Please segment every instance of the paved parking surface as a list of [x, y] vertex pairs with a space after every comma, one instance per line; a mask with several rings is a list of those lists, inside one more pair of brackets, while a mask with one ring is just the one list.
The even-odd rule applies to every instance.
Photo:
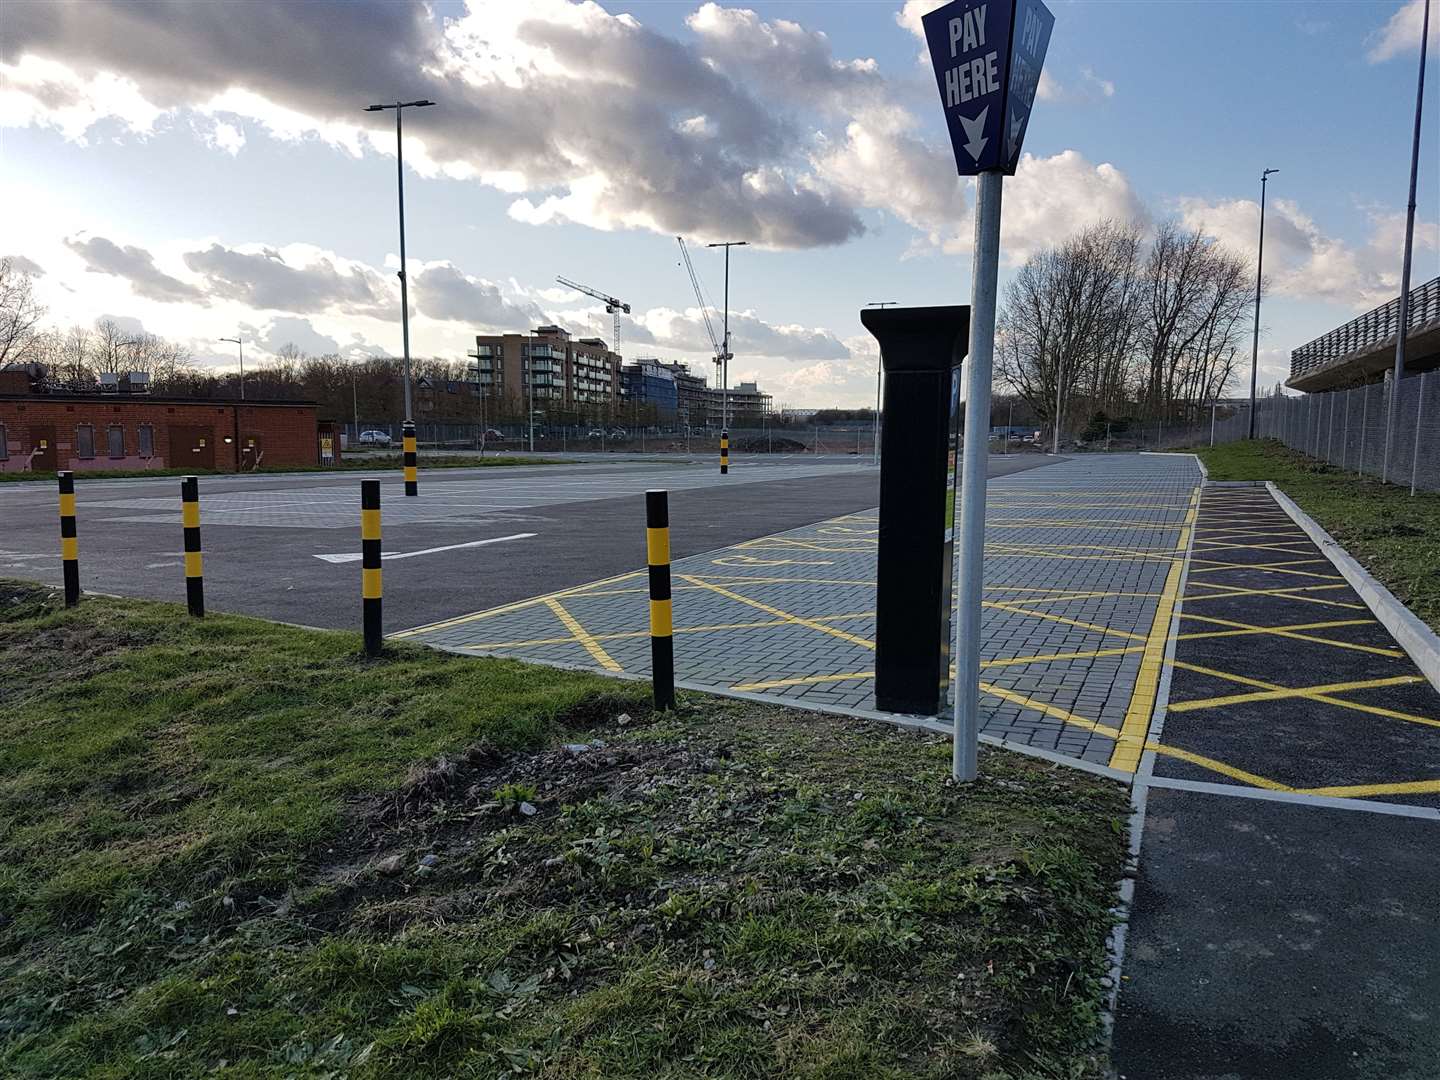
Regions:
[[[987, 508], [986, 589], [982, 649], [988, 735], [1133, 772], [1152, 713], [1173, 604], [1177, 596], [1201, 474], [1192, 457], [1117, 455], [1067, 459], [1047, 468], [991, 479]], [[750, 540], [673, 563], [676, 671], [682, 683], [825, 707], [873, 711], [875, 510]], [[452, 649], [637, 674], [649, 672], [648, 607], [644, 572], [638, 571], [421, 627], [399, 636]]]

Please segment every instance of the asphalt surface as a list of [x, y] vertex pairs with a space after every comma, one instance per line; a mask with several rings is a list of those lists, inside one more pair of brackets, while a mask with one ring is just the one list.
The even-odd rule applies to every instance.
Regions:
[[[419, 499], [404, 499], [397, 470], [385, 473], [299, 474], [201, 478], [206, 609], [256, 615], [305, 625], [359, 629], [360, 563], [319, 558], [359, 555], [359, 479], [381, 475], [386, 629], [391, 632], [633, 570], [645, 564], [644, 490], [655, 487], [671, 490], [672, 553], [679, 558], [873, 506], [878, 502], [879, 470], [851, 455], [802, 459], [736, 459], [726, 478], [709, 462], [600, 459], [572, 465], [422, 471]], [[179, 601], [184, 597], [178, 478], [89, 480], [76, 476], [82, 590]], [[60, 583], [55, 493], [50, 484], [0, 484], [0, 575]], [[1053, 460], [1037, 454], [990, 458], [991, 476], [1041, 466]], [[534, 536], [460, 549], [455, 546], [528, 533]]]
[[1113, 1066], [1131, 1080], [1430, 1080], [1440, 1075], [1440, 816], [1440, 697], [1324, 555], [1261, 487], [1207, 485], [1201, 499], [1163, 729], [1153, 751], [1134, 904], [1131, 908], [1114, 1040]]
[[1435, 821], [1151, 788], [1111, 1061], [1124, 1080], [1433, 1080], [1440, 1075], [1440, 867], [1434, 855], [1440, 830]]

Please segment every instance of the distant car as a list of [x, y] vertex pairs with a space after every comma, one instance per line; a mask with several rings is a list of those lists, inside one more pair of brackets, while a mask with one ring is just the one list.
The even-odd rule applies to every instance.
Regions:
[[362, 431], [359, 437], [359, 441], [361, 445], [367, 445], [387, 447], [391, 445], [392, 440], [389, 434], [385, 432], [376, 430]]
[[506, 439], [502, 432], [496, 429], [488, 429], [483, 432], [482, 437], [488, 441], [494, 441]]
[[603, 439], [605, 436], [605, 432], [600, 429], [591, 429], [588, 433], [587, 437], [593, 439]]
[[628, 434], [624, 429], [618, 428], [614, 428], [609, 433], [609, 437], [612, 439], [624, 439], [628, 438]]

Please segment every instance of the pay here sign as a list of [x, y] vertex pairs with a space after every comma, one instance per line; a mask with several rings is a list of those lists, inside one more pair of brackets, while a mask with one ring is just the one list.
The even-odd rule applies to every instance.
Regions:
[[1014, 175], [1055, 18], [1040, 0], [954, 0], [924, 17], [923, 23], [960, 175], [971, 175], [995, 169]]

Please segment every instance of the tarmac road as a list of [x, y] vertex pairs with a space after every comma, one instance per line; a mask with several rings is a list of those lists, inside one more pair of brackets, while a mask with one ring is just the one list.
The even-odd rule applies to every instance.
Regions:
[[[796, 459], [736, 458], [726, 478], [710, 464], [607, 459], [555, 466], [422, 470], [419, 499], [404, 499], [398, 472], [203, 477], [200, 482], [207, 610], [249, 614], [312, 626], [359, 629], [359, 606], [359, 547], [359, 478], [381, 476], [386, 629], [394, 631], [632, 570], [645, 564], [643, 491], [655, 487], [671, 490], [672, 552], [678, 558], [877, 505], [880, 473], [866, 459], [844, 456]], [[178, 478], [88, 480], [76, 476], [81, 584], [86, 591], [184, 601]], [[49, 483], [0, 485], [0, 575], [60, 583], [55, 492]], [[1055, 460], [1035, 454], [991, 457], [990, 476], [1042, 466]]]

